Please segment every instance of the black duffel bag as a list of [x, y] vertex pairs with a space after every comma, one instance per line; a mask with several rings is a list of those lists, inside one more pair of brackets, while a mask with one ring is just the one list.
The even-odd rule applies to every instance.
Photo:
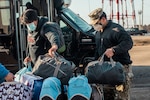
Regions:
[[111, 58], [110, 57], [110, 61], [104, 61], [104, 53], [101, 58], [102, 59], [100, 59], [96, 61], [89, 62], [85, 70], [85, 75], [87, 76], [89, 83], [97, 83], [104, 84], [119, 85], [125, 82], [125, 74], [123, 69], [124, 69], [122, 64], [120, 62], [116, 62]]
[[33, 72], [33, 74], [44, 78], [44, 79], [50, 77], [57, 77], [62, 83], [63, 84], [65, 85], [68, 84], [69, 79], [72, 77], [73, 77], [74, 67], [75, 69], [75, 64], [72, 62], [67, 60], [62, 56], [58, 54], [55, 53], [55, 56], [53, 58], [48, 55], [49, 54], [41, 55], [39, 56], [33, 68], [32, 74]]

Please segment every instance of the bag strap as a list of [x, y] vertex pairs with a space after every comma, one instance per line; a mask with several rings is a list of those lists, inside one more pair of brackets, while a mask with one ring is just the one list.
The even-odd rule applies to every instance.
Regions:
[[[104, 62], [104, 58], [105, 54], [104, 52], [101, 57], [98, 58], [99, 64], [102, 64]], [[112, 67], [114, 67], [116, 63], [113, 59], [112, 57], [108, 58], [110, 59], [110, 64], [111, 62]]]
[[55, 70], [53, 76], [56, 77], [57, 77], [60, 67], [62, 63], [63, 62], [57, 62], [57, 67], [56, 65]]
[[[53, 75], [55, 78], [58, 74], [59, 70], [61, 70], [63, 72], [60, 68], [63, 62], [60, 62], [58, 58], [61, 57], [63, 56], [61, 56], [56, 52], [54, 52], [54, 57], [57, 64], [57, 67], [56, 65], [55, 70]], [[68, 75], [64, 73], [65, 77], [66, 76]]]
[[103, 92], [103, 85], [97, 84], [92, 84], [92, 86], [94, 86], [98, 92], [100, 96]]
[[[55, 66], [46, 61], [42, 61], [42, 62], [47, 64], [51, 66], [56, 69], [58, 66]], [[62, 74], [67, 75], [67, 74], [63, 72], [60, 68], [58, 68], [58, 72], [59, 70]], [[57, 72], [57, 74], [58, 74], [58, 73]]]
[[[53, 67], [54, 68], [55, 68], [53, 76], [56, 77], [57, 76], [59, 71], [66, 76], [68, 75], [60, 69], [60, 68], [62, 64], [63, 63], [59, 61], [59, 57], [63, 57], [61, 56], [56, 52], [54, 52], [54, 58], [50, 58], [45, 60], [42, 60], [43, 62]], [[58, 66], [55, 66], [51, 64], [48, 62], [50, 59], [54, 59], [56, 61], [57, 65]], [[46, 53], [45, 56], [49, 57], [48, 53]]]

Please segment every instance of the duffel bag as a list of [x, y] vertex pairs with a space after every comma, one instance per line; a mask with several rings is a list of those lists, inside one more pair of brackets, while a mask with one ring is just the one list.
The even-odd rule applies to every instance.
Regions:
[[0, 100], [31, 100], [32, 96], [32, 93], [31, 90], [28, 88], [29, 87], [21, 83], [17, 82], [4, 82], [0, 84]]
[[121, 84], [125, 82], [125, 74], [123, 69], [123, 65], [119, 62], [115, 62], [111, 57], [110, 60], [111, 61], [104, 61], [104, 53], [101, 58], [102, 59], [100, 59], [96, 61], [89, 62], [85, 70], [85, 75], [87, 76], [89, 83], [95, 83], [106, 84], [117, 85]]
[[53, 58], [48, 55], [49, 54], [41, 55], [39, 56], [36, 62], [34, 67], [33, 68], [32, 74], [33, 73], [35, 75], [43, 77], [45, 79], [49, 77], [57, 77], [62, 83], [64, 85], [68, 84], [69, 79], [73, 76], [74, 68], [75, 68], [75, 64], [72, 62], [67, 60], [62, 56], [56, 53], [55, 52], [55, 56]]

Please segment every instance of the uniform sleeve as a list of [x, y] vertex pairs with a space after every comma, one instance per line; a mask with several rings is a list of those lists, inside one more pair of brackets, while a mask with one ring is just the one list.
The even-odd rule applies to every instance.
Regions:
[[4, 80], [4, 79], [7, 75], [9, 72], [1, 63], [0, 66], [0, 80]]
[[131, 36], [123, 29], [119, 29], [118, 32], [115, 32], [115, 39], [116, 39], [118, 43], [119, 44], [113, 47], [113, 48], [115, 52], [113, 53], [118, 54], [128, 52], [133, 46], [133, 42]]

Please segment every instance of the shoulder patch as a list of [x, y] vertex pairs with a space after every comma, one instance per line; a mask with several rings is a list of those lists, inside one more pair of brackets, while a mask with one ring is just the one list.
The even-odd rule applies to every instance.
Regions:
[[117, 32], [121, 31], [116, 27], [117, 28], [113, 28], [111, 29]]

